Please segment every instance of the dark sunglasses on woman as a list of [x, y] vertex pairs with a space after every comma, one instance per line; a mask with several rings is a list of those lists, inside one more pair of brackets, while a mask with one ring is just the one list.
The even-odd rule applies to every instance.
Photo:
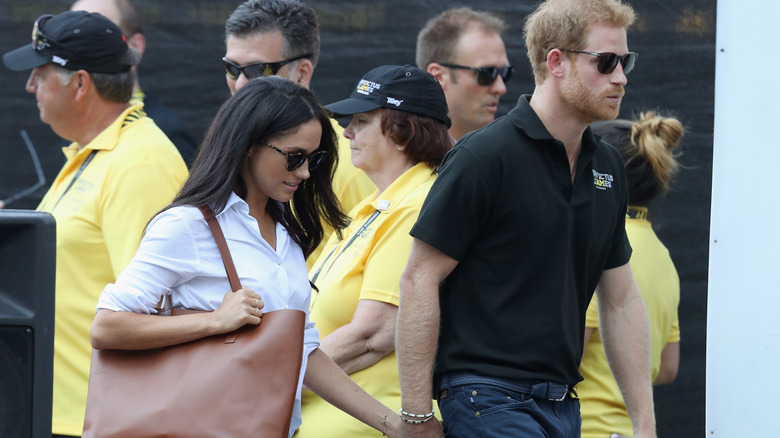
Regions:
[[294, 171], [303, 165], [308, 158], [308, 169], [312, 170], [318, 167], [328, 155], [328, 151], [316, 151], [310, 154], [302, 153], [290, 153], [286, 152], [269, 142], [266, 141], [261, 143], [283, 155], [287, 157], [286, 167], [287, 171]]

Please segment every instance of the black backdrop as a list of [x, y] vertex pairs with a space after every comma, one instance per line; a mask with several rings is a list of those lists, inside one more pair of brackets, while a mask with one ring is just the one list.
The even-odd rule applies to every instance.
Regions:
[[[682, 286], [680, 312], [682, 336], [680, 374], [672, 385], [655, 389], [660, 437], [688, 437], [704, 435], [706, 305], [714, 98], [715, 0], [633, 0], [640, 19], [629, 35], [629, 47], [641, 54], [636, 69], [631, 73], [620, 117], [629, 117], [642, 110], [657, 109], [673, 113], [683, 121], [688, 129], [682, 144], [684, 169], [668, 195], [651, 207], [651, 219], [661, 239], [666, 243], [679, 270]], [[307, 3], [315, 9], [321, 21], [322, 54], [311, 87], [325, 103], [346, 97], [361, 74], [380, 64], [413, 64], [416, 34], [428, 18], [447, 8], [462, 5], [493, 11], [509, 23], [505, 39], [510, 60], [517, 72], [500, 104], [499, 115], [508, 112], [520, 95], [534, 90], [522, 37], [522, 22], [538, 1], [473, 0], [469, 1], [419, 0], [372, 1], [368, 0], [312, 0]], [[210, 119], [228, 94], [220, 59], [224, 54], [223, 24], [240, 0], [135, 0], [145, 22], [147, 52], [140, 69], [141, 85], [148, 91], [154, 91], [171, 110], [178, 114], [193, 136], [200, 139]], [[48, 185], [55, 176], [63, 159], [58, 147], [63, 143], [39, 120], [34, 97], [23, 90], [28, 72], [11, 72], [0, 66], [0, 199], [4, 199], [36, 183], [34, 168], [19, 131], [27, 130], [40, 156]], [[30, 41], [31, 23], [42, 13], [57, 13], [70, 7], [70, 0], [0, 0], [0, 52], [4, 53]], [[13, 203], [10, 208], [34, 208], [46, 189], [42, 189], [27, 198]]]

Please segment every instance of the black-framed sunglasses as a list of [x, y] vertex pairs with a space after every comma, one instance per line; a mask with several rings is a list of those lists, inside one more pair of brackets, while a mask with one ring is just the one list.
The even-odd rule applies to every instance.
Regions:
[[619, 61], [622, 66], [623, 73], [627, 75], [633, 70], [639, 53], [633, 52], [629, 52], [621, 56], [614, 53], [608, 52], [599, 53], [572, 49], [558, 48], [559, 50], [568, 52], [584, 54], [598, 57], [597, 70], [602, 74], [611, 74], [615, 69]]
[[461, 69], [473, 71], [477, 73], [477, 84], [484, 86], [489, 86], [493, 84], [498, 76], [500, 75], [504, 83], [506, 83], [511, 79], [514, 69], [512, 66], [500, 67], [481, 67], [479, 68], [447, 63], [440, 63], [442, 66], [453, 69]]
[[247, 79], [253, 79], [259, 77], [264, 77], [274, 75], [285, 65], [301, 59], [310, 58], [312, 54], [306, 54], [297, 57], [277, 62], [261, 62], [249, 64], [242, 66], [238, 65], [224, 57], [222, 58], [225, 68], [227, 76], [235, 81], [239, 76], [242, 72]]
[[294, 171], [300, 167], [308, 160], [308, 169], [311, 170], [315, 169], [324, 162], [324, 160], [328, 155], [328, 151], [316, 151], [310, 154], [302, 153], [289, 153], [284, 151], [267, 141], [263, 141], [262, 144], [267, 146], [285, 156], [287, 160], [286, 165], [286, 169], [291, 172]]
[[54, 16], [50, 14], [42, 15], [36, 19], [33, 26], [32, 37], [32, 46], [35, 51], [40, 51], [52, 45], [52, 44], [56, 45], [58, 44], [52, 42], [41, 30], [42, 27], [45, 22], [54, 17]]

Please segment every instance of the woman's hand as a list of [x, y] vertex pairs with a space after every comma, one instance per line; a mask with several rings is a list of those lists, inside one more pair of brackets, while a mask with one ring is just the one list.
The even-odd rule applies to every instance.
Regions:
[[261, 310], [264, 306], [262, 299], [250, 289], [243, 288], [233, 292], [227, 292], [224, 296], [220, 307], [212, 313], [213, 322], [215, 326], [216, 334], [222, 334], [231, 332], [247, 324], [258, 325], [261, 321], [262, 314]]

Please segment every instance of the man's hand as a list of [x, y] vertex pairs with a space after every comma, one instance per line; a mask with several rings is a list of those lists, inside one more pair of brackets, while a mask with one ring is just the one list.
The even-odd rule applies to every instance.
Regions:
[[404, 421], [399, 418], [398, 421], [398, 438], [444, 438], [443, 428], [443, 424], [434, 418], [424, 423], [418, 424], [411, 424]]

